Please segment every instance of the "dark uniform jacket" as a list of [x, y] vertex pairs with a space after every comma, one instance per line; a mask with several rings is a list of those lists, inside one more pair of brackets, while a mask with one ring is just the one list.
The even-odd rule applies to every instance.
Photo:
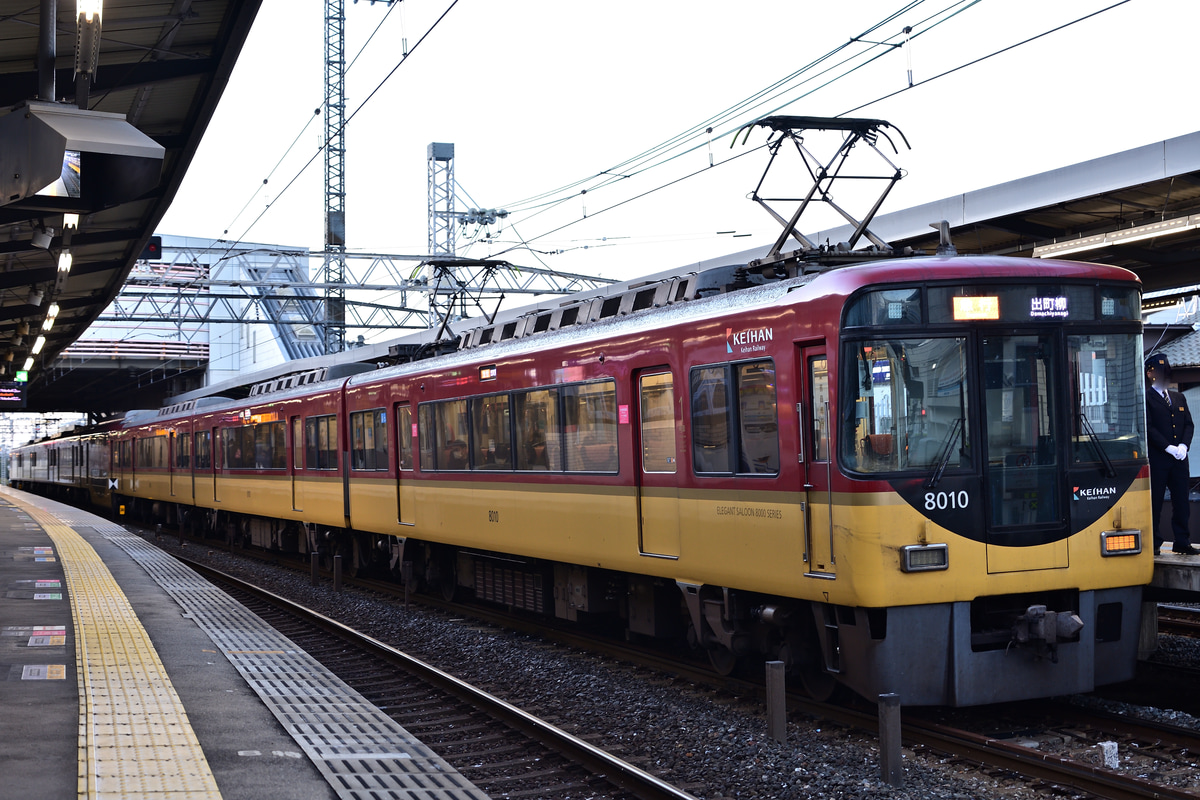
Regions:
[[1190, 452], [1194, 429], [1194, 425], [1183, 393], [1168, 390], [1170, 401], [1169, 405], [1153, 387], [1147, 387], [1147, 420], [1150, 455], [1151, 461], [1157, 458], [1175, 460], [1171, 455], [1165, 452], [1166, 446], [1182, 444], [1187, 445]]

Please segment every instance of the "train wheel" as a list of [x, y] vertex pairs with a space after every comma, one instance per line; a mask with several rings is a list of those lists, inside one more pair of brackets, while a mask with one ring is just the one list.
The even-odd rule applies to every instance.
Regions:
[[738, 659], [736, 655], [729, 649], [720, 645], [707, 648], [707, 652], [710, 663], [716, 673], [722, 677], [726, 677], [732, 674], [737, 667]]
[[809, 668], [803, 668], [800, 674], [802, 684], [806, 693], [814, 700], [824, 703], [834, 697], [838, 684], [834, 676], [820, 668], [813, 669]]

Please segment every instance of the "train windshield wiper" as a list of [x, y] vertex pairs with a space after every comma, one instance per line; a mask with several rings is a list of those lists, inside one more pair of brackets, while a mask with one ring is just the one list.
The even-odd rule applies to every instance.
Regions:
[[961, 417], [955, 420], [940, 448], [938, 462], [935, 469], [926, 481], [925, 488], [931, 489], [937, 486], [948, 464], [956, 442], [963, 426], [964, 421]]
[[1080, 426], [1098, 455], [1103, 465], [1105, 475], [1110, 478], [1115, 477], [1116, 473], [1111, 461], [1103, 447], [1090, 421], [1087, 417], [1081, 404], [1079, 411]]

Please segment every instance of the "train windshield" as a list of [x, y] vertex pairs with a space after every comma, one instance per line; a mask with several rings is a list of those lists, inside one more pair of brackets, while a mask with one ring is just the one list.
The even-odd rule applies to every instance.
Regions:
[[1146, 456], [1139, 297], [1135, 287], [1070, 284], [990, 284], [871, 289], [850, 300], [844, 320], [838, 448], [841, 468], [848, 473], [900, 481], [919, 507], [952, 513], [966, 514], [956, 524], [981, 524], [989, 542], [1011, 546], [1032, 529], [1049, 541], [1062, 530], [1091, 524], [1118, 490], [1136, 477]]
[[1067, 373], [1073, 382], [1071, 423], [1072, 429], [1073, 461], [1077, 464], [1105, 464], [1112, 461], [1133, 459], [1143, 455], [1146, 436], [1144, 412], [1144, 384], [1139, 380], [1120, 380], [1115, 377], [1138, 373], [1141, 365], [1141, 342], [1136, 334], [1110, 334], [1067, 336], [1067, 350], [1070, 367]]
[[842, 438], [842, 456], [849, 470], [872, 473], [893, 471], [970, 469], [970, 447], [976, 436], [969, 423], [965, 338], [958, 337], [866, 340], [855, 345], [856, 364], [851, 368], [856, 377], [853, 394], [842, 408], [851, 412], [844, 430], [853, 430], [853, 436]]

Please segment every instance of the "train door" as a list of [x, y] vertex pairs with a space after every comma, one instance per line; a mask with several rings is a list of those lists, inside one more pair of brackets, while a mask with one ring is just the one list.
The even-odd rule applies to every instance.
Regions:
[[200, 432], [193, 433], [189, 432], [184, 434], [191, 439], [193, 456], [189, 465], [187, 472], [187, 480], [189, 484], [190, 492], [194, 503], [199, 499], [197, 495], [196, 472], [200, 467], [201, 452], [200, 451]]
[[176, 497], [177, 464], [179, 449], [179, 445], [177, 432], [172, 430], [168, 433], [167, 458], [168, 485], [169, 497]]
[[832, 466], [830, 433], [832, 414], [830, 403], [828, 364], [824, 343], [799, 347], [800, 383], [797, 390], [801, 445], [801, 473], [803, 480], [804, 526], [806, 576], [831, 580], [836, 574], [836, 558], [833, 546], [833, 509], [831, 488]]
[[637, 476], [640, 531], [639, 549], [642, 555], [677, 559], [680, 552], [679, 506], [676, 443], [676, 421], [678, 414], [671, 373], [660, 369], [642, 371], [637, 377], [637, 407], [638, 419], [636, 445], [637, 453], [635, 469]]
[[1033, 332], [1020, 335], [989, 334], [981, 339], [984, 396], [983, 411], [987, 441], [984, 463], [986, 467], [987, 559], [989, 574], [1068, 567], [1068, 551], [1066, 538], [1031, 547], [1029, 539], [1066, 524], [1067, 512], [1061, 501], [1066, 496], [1065, 473], [1058, 444], [1066, 437], [1061, 429], [1063, 416], [1055, 386], [1065, 369], [1054, 334]]
[[302, 417], [298, 416], [291, 416], [290, 425], [291, 448], [292, 454], [290, 468], [290, 474], [292, 505], [293, 510], [302, 511], [304, 506], [303, 497], [304, 488], [303, 483], [303, 478], [305, 443]]
[[209, 432], [209, 447], [211, 471], [210, 475], [211, 479], [212, 502], [218, 503], [218, 479], [219, 469], [224, 465], [224, 450], [220, 445], [219, 427], [212, 427]]
[[411, 406], [407, 403], [395, 405], [394, 416], [397, 439], [397, 473], [397, 521], [402, 525], [415, 525], [415, 486], [412, 480], [413, 472], [413, 443], [414, 435]]

